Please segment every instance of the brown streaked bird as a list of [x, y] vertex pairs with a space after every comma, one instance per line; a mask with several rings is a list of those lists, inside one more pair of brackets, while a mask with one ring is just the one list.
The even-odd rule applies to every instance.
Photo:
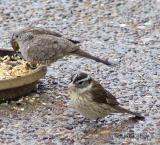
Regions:
[[92, 120], [101, 118], [106, 116], [110, 114], [111, 113], [128, 113], [133, 115], [137, 118], [140, 119], [144, 119], [144, 117], [139, 114], [128, 110], [120, 106], [120, 105], [116, 98], [109, 92], [103, 88], [101, 84], [100, 84], [92, 78], [91, 77], [91, 76], [85, 73], [81, 72], [73, 76], [71, 79], [72, 82], [69, 85], [69, 90], [68, 92], [71, 100], [70, 101], [70, 105], [74, 108], [81, 114], [85, 117]]
[[116, 64], [109, 62], [107, 59], [106, 61], [92, 55], [80, 49], [79, 41], [72, 40], [64, 37], [60, 34], [56, 32], [41, 28], [37, 27], [25, 27], [27, 28], [23, 28], [19, 29], [13, 33], [11, 40], [11, 44], [14, 50], [19, 50], [24, 58], [24, 59], [33, 63], [38, 63], [48, 65], [67, 55], [76, 55], [94, 60], [97, 62], [100, 62], [107, 65], [114, 65]]

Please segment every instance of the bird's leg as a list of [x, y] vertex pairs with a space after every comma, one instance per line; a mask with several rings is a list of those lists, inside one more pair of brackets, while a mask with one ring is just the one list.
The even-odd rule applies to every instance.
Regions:
[[98, 117], [95, 121], [95, 123], [97, 123], [98, 125], [99, 119]]
[[102, 125], [103, 124], [99, 122], [100, 120], [100, 118], [96, 118], [98, 119], [91, 121], [91, 124], [93, 128], [101, 127]]

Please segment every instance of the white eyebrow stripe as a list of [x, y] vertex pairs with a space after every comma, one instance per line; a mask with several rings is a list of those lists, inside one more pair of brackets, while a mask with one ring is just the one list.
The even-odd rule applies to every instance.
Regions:
[[88, 74], [87, 77], [76, 82], [80, 82], [87, 81], [91, 78]]
[[76, 76], [77, 78], [78, 74], [75, 74], [72, 80], [74, 83]]

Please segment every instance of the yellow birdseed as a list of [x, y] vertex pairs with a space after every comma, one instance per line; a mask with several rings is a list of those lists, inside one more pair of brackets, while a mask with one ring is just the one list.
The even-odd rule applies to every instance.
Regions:
[[5, 57], [0, 57], [0, 80], [13, 78], [22, 76], [32, 71], [33, 69], [27, 66], [27, 64], [28, 62], [24, 60], [19, 57], [15, 57], [3, 56]]

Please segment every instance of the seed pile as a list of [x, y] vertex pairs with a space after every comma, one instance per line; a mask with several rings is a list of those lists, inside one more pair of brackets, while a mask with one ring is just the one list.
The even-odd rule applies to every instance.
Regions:
[[32, 71], [33, 69], [29, 67], [28, 66], [27, 64], [29, 63], [18, 56], [15, 57], [11, 56], [3, 56], [5, 57], [0, 57], [0, 80], [13, 78], [15, 77], [19, 77], [24, 75]]

